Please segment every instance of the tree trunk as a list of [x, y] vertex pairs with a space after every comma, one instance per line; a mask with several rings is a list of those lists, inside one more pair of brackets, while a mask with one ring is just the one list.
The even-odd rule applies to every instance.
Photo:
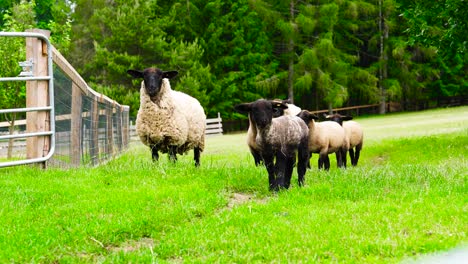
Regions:
[[[289, 40], [288, 50], [289, 56], [288, 77], [288, 99], [290, 99], [291, 103], [294, 103], [293, 81], [294, 73], [294, 41], [292, 37]], [[290, 20], [292, 24], [294, 20], [294, 1], [292, 0], [290, 2]]]
[[[382, 11], [382, 0], [379, 0], [379, 21], [380, 43], [380, 56], [379, 79], [380, 101], [379, 113], [381, 114], [385, 114], [386, 110], [386, 94], [385, 89], [383, 85], [383, 82], [386, 77], [387, 73], [387, 71], [386, 66], [387, 68], [386, 57], [387, 57], [384, 53], [384, 19]], [[388, 33], [387, 31], [387, 35], [388, 37]]]

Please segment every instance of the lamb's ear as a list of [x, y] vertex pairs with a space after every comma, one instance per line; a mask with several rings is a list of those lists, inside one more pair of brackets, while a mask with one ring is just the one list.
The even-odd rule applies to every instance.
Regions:
[[310, 112], [308, 112], [310, 116], [310, 118], [315, 120], [319, 120], [319, 117], [317, 115], [313, 114]]
[[177, 76], [178, 72], [176, 71], [164, 71], [162, 77], [165, 78], [170, 79], [176, 76]]
[[244, 104], [239, 104], [235, 106], [234, 107], [235, 110], [240, 113], [248, 114], [250, 112], [251, 108], [251, 103], [242, 103]]
[[135, 70], [129, 69], [131, 70], [127, 70], [127, 73], [131, 75], [132, 77], [137, 78], [143, 78], [143, 71]]
[[341, 116], [341, 117], [343, 121], [348, 121], [353, 119], [353, 117], [351, 116]]
[[286, 109], [289, 107], [284, 103], [276, 101], [271, 101], [272, 107], [273, 108]]

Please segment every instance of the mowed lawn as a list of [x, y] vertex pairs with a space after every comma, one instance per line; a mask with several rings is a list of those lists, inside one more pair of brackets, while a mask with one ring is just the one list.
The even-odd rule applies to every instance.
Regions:
[[468, 106], [419, 112], [357, 118], [364, 128], [365, 141], [358, 167], [336, 168], [335, 156], [331, 156], [332, 165], [329, 172], [317, 170], [317, 154], [312, 157], [312, 169], [307, 171], [305, 187], [297, 187], [297, 174], [294, 170], [292, 188], [278, 193], [269, 193], [267, 174], [264, 167], [255, 167], [245, 142], [247, 134], [243, 133], [207, 137], [200, 168], [193, 167], [193, 153], [183, 156], [173, 165], [164, 154], [158, 163], [152, 163], [149, 149], [138, 142], [133, 143], [128, 151], [114, 160], [95, 168], [61, 169], [42, 170], [27, 166], [0, 169], [0, 263], [299, 263], [398, 263], [461, 248], [467, 252], [468, 208]]

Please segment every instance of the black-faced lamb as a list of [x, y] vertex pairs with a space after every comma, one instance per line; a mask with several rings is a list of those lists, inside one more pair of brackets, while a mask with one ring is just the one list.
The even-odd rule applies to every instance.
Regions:
[[[262, 159], [259, 148], [258, 148], [256, 143], [257, 129], [253, 123], [250, 114], [249, 116], [249, 127], [247, 133], [247, 144], [252, 155], [256, 166], [260, 165], [262, 163]], [[285, 105], [288, 107], [285, 109], [278, 107], [273, 107], [273, 119], [280, 116], [287, 115], [295, 116], [302, 110], [298, 107], [291, 103], [289, 99], [283, 100], [276, 99], [272, 101], [280, 103], [279, 105]]]
[[344, 166], [342, 162], [342, 156], [346, 154], [344, 149], [345, 143], [345, 131], [340, 125], [335, 122], [330, 121], [318, 122], [314, 121], [319, 119], [317, 116], [306, 110], [302, 110], [298, 115], [308, 126], [309, 130], [309, 137], [308, 150], [312, 153], [319, 153], [318, 168], [321, 169], [329, 170], [330, 166], [330, 163], [328, 155], [332, 153], [336, 154], [338, 168]]
[[[364, 135], [363, 134], [363, 130], [360, 124], [354, 121], [349, 121], [354, 118], [350, 116], [344, 116], [337, 113], [332, 115], [327, 115], [326, 118], [339, 124], [343, 127], [345, 131], [346, 145], [346, 149], [349, 150], [349, 153], [352, 165], [355, 166], [357, 165], [360, 155], [361, 150], [363, 146]], [[343, 162], [346, 163], [346, 153], [344, 156]], [[348, 122], [342, 122], [346, 121]]]
[[265, 164], [269, 177], [269, 186], [270, 190], [278, 190], [281, 188], [289, 188], [292, 174], [296, 161], [296, 152], [298, 156], [298, 162], [297, 169], [299, 186], [302, 186], [304, 182], [304, 177], [308, 160], [308, 151], [307, 149], [309, 137], [308, 138], [309, 131], [306, 124], [302, 120], [296, 116], [281, 116], [277, 118], [273, 118], [274, 108], [288, 108], [285, 104], [268, 100], [260, 99], [254, 102], [241, 104], [235, 106], [236, 111], [250, 115], [251, 124], [255, 127], [257, 134], [255, 140], [257, 146]]
[[193, 148], [195, 165], [199, 167], [200, 161], [200, 153], [204, 150], [205, 139], [206, 117], [203, 109], [198, 100], [184, 93], [172, 90], [170, 84], [169, 80], [177, 75], [178, 71], [164, 71], [154, 68], [148, 68], [144, 70], [129, 70], [126, 72], [135, 78], [142, 78], [140, 93], [140, 106], [137, 117], [136, 124], [136, 131], [142, 143], [150, 147], [152, 155], [152, 159], [156, 161], [159, 157], [158, 152], [169, 153], [170, 160], [177, 161], [177, 154], [183, 154]]

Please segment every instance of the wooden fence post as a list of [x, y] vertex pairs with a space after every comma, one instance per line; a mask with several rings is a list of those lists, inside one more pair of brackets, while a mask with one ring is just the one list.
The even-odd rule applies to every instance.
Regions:
[[81, 90], [74, 81], [72, 84], [72, 94], [71, 117], [71, 147], [70, 151], [71, 157], [71, 163], [75, 166], [79, 166], [81, 162], [82, 136], [82, 94]]
[[[44, 76], [48, 75], [48, 62], [47, 45], [41, 39], [26, 37], [26, 60], [32, 59], [34, 64], [33, 71], [35, 77]], [[26, 81], [26, 107], [35, 107], [48, 106], [49, 102], [48, 85], [48, 80], [44, 81]], [[26, 130], [28, 133], [50, 131], [50, 113], [47, 111], [39, 111], [35, 112], [26, 112]], [[27, 154], [26, 155], [28, 159], [44, 157], [48, 154], [50, 147], [50, 136], [39, 136], [37, 137], [30, 137], [26, 139], [27, 148]], [[37, 29], [36, 29], [26, 31], [29, 32], [40, 33], [50, 38], [50, 31]], [[45, 168], [45, 162], [41, 165]]]
[[108, 156], [113, 156], [114, 154], [113, 141], [114, 141], [113, 136], [114, 132], [113, 127], [113, 114], [115, 110], [115, 100], [110, 106], [109, 102], [106, 108], [106, 114], [107, 122], [106, 137], [107, 141], [106, 142], [106, 151]]
[[91, 128], [90, 135], [91, 133], [90, 146], [90, 154], [93, 166], [97, 164], [99, 160], [99, 105], [97, 96], [93, 95], [93, 100], [91, 110]]

